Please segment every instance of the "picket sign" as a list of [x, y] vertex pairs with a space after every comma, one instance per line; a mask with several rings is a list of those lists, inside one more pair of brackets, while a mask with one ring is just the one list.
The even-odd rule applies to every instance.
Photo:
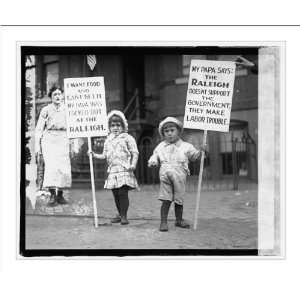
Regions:
[[93, 202], [94, 220], [94, 224], [97, 229], [98, 226], [98, 222], [97, 207], [95, 189], [94, 171], [93, 164], [93, 156], [91, 152], [92, 152], [91, 138], [89, 136], [88, 141], [89, 161], [90, 165], [90, 173], [91, 177], [92, 193]]
[[88, 145], [90, 169], [94, 216], [94, 222], [96, 229], [98, 226], [98, 216], [95, 189], [95, 185], [92, 150], [91, 137], [96, 136], [106, 136], [108, 131], [104, 81], [104, 77], [85, 77], [81, 78], [70, 78], [64, 79], [65, 101], [66, 108], [67, 130], [68, 138], [79, 138], [84, 137], [88, 138]]
[[[196, 230], [197, 228], [198, 219], [200, 203], [200, 197], [202, 181], [203, 173], [204, 162], [205, 154], [205, 153], [202, 149], [201, 154], [200, 169], [199, 174], [197, 191], [196, 202], [196, 206], [194, 216], [194, 220], [193, 229]], [[207, 130], [205, 130], [204, 133], [202, 146], [205, 147], [206, 145], [207, 134]]]
[[[195, 129], [200, 129], [204, 131], [202, 144], [202, 148], [205, 148], [206, 144], [208, 130], [225, 132], [229, 132], [230, 117], [236, 65], [235, 62], [225, 61], [195, 60], [191, 60], [189, 79], [188, 85], [184, 119], [184, 128]], [[201, 154], [200, 167], [196, 200], [193, 229], [197, 229], [199, 211], [202, 180], [204, 164], [205, 153], [202, 149]]]

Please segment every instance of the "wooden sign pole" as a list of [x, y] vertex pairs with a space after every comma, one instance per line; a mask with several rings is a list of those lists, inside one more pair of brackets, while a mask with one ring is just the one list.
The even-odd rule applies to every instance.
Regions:
[[96, 202], [95, 185], [94, 176], [93, 159], [91, 141], [91, 137], [88, 137], [88, 147], [89, 153], [90, 169], [91, 177], [92, 193], [93, 201], [94, 219], [95, 226], [97, 229], [98, 225], [97, 206]]
[[[197, 228], [198, 218], [200, 202], [200, 198], [202, 179], [204, 163], [204, 159], [205, 153], [202, 149], [201, 153], [200, 170], [199, 174], [198, 185], [196, 201], [196, 207], [194, 217], [194, 222], [193, 229], [196, 230]], [[204, 130], [204, 133], [202, 146], [205, 147], [206, 143], [207, 135], [207, 130]]]

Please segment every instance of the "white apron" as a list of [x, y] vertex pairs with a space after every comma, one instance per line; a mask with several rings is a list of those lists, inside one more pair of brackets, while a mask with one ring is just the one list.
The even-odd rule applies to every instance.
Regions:
[[66, 132], [66, 123], [64, 106], [62, 104], [58, 109], [52, 104], [50, 104], [45, 107], [41, 111], [36, 129], [36, 150], [40, 145], [41, 147], [45, 165], [43, 183], [43, 188], [66, 188], [71, 187], [71, 166], [69, 154], [69, 141]]
[[42, 151], [45, 164], [45, 168], [43, 184], [43, 188], [50, 187], [55, 187], [62, 188], [71, 187], [71, 166], [69, 154], [69, 143], [65, 130], [49, 130], [44, 132], [41, 142], [42, 147]]

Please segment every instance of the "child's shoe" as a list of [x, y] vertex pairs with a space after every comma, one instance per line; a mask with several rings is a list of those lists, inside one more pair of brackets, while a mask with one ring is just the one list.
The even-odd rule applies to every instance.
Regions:
[[176, 219], [175, 226], [186, 229], [190, 228], [190, 225], [186, 222], [184, 221], [182, 217], [183, 213], [183, 206], [181, 205], [179, 205], [175, 203], [175, 213]]
[[168, 231], [168, 226], [167, 222], [162, 221], [160, 225], [159, 231], [164, 232]]
[[121, 222], [121, 218], [120, 215], [117, 215], [117, 216], [113, 218], [111, 220], [110, 219], [111, 223], [120, 223]]
[[129, 224], [129, 221], [128, 221], [126, 216], [121, 216], [121, 225], [125, 225]]
[[186, 229], [190, 228], [190, 225], [182, 219], [183, 220], [177, 221], [175, 222], [175, 226]]

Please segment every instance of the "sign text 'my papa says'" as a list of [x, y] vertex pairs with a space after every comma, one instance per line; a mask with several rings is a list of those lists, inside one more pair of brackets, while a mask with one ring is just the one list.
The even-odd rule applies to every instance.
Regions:
[[83, 137], [102, 136], [107, 135], [107, 118], [105, 97], [104, 78], [102, 77], [89, 77], [85, 78], [69, 78], [64, 80], [65, 88], [65, 96], [67, 123], [68, 126], [67, 131], [69, 138]]
[[229, 130], [230, 117], [235, 71], [235, 63], [222, 61], [214, 61], [192, 60], [191, 63], [190, 71], [184, 120], [184, 127], [189, 128], [206, 130], [225, 131]]

